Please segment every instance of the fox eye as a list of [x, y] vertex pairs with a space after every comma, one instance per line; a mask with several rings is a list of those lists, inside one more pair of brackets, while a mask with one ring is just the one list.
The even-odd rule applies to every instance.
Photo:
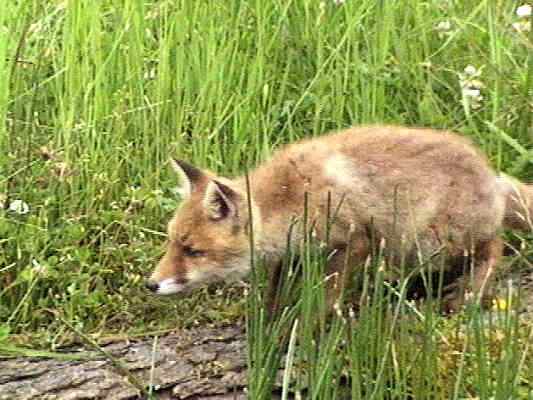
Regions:
[[189, 246], [183, 246], [183, 252], [186, 257], [199, 257], [205, 255], [205, 252], [200, 250], [195, 249]]

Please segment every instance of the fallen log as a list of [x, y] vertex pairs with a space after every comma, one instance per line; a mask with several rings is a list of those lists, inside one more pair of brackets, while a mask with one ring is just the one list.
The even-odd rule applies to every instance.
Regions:
[[[137, 341], [128, 340], [108, 344], [101, 347], [118, 359], [138, 381], [147, 385], [151, 382], [158, 399], [195, 399], [216, 400], [245, 399], [246, 375], [246, 342], [243, 328], [236, 326], [216, 328], [200, 328], [159, 337], [154, 352], [154, 337]], [[144, 398], [142, 392], [114, 367], [112, 362], [101, 355], [84, 360], [69, 361], [50, 358], [0, 358], [0, 400], [59, 399], [63, 400], [94, 399], [125, 400]]]

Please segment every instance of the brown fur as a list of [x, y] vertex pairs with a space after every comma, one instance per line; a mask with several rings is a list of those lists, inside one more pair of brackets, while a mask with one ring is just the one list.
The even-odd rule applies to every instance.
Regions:
[[[371, 253], [369, 234], [370, 229], [378, 242], [384, 240], [388, 254], [393, 262], [401, 255], [423, 260], [444, 248], [450, 257], [462, 256], [465, 252], [474, 253], [474, 269], [447, 298], [446, 308], [457, 309], [462, 304], [463, 292], [471, 290], [479, 297], [484, 293], [501, 253], [501, 242], [498, 236], [503, 226], [525, 229], [527, 225], [517, 214], [528, 214], [533, 202], [531, 189], [506, 177], [499, 177], [491, 170], [485, 157], [466, 139], [447, 132], [391, 126], [370, 126], [351, 129], [288, 145], [275, 153], [271, 159], [260, 166], [250, 174], [256, 252], [269, 262], [273, 283], [278, 272], [276, 267], [286, 250], [288, 228], [295, 218], [301, 220], [304, 210], [304, 196], [308, 197], [308, 213], [319, 240], [325, 241], [328, 195], [333, 209], [341, 204], [328, 241], [329, 250], [333, 253], [328, 266], [328, 273], [338, 272], [338, 282], [344, 282], [346, 267], [360, 267]], [[244, 273], [250, 256], [248, 246], [249, 222], [244, 178], [229, 180], [202, 172], [182, 162], [178, 162], [179, 175], [188, 177], [192, 190], [169, 224], [169, 243], [167, 252], [152, 276], [152, 283], [175, 279], [181, 285], [179, 291], [206, 281], [225, 279], [227, 271]], [[183, 254], [185, 245], [200, 250], [193, 258]], [[293, 236], [293, 243], [297, 244], [302, 232], [300, 228]], [[524, 201], [518, 202], [513, 192], [520, 194]], [[333, 291], [329, 299], [337, 299]], [[332, 280], [332, 291], [336, 282]]]

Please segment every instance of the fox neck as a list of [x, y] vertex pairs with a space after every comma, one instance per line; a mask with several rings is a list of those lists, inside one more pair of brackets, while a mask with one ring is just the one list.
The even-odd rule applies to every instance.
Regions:
[[[269, 264], [273, 262], [279, 262], [286, 253], [289, 247], [295, 247], [300, 239], [301, 231], [296, 225], [288, 212], [282, 208], [276, 210], [276, 212], [272, 212], [272, 203], [269, 197], [270, 189], [260, 185], [251, 185], [250, 189], [251, 205], [251, 214], [252, 220], [251, 229], [253, 232], [253, 237], [255, 254], [259, 259], [264, 260]], [[246, 186], [246, 182], [244, 177], [240, 177], [233, 182], [243, 194], [247, 193]], [[249, 212], [247, 205], [245, 212]]]
[[279, 261], [286, 253], [289, 246], [291, 247], [298, 242], [299, 229], [291, 229], [291, 225], [295, 225], [289, 216], [281, 213], [275, 217], [271, 217], [267, 219], [263, 217], [267, 212], [269, 205], [261, 203], [260, 198], [255, 198], [252, 192], [252, 224], [254, 240], [254, 248], [258, 257], [270, 263]]

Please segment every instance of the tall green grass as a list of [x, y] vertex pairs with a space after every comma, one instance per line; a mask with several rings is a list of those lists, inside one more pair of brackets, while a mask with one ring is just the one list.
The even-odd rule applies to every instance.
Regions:
[[[361, 297], [346, 297], [347, 304], [340, 299], [332, 311], [327, 309], [325, 270], [329, 253], [318, 241], [307, 235], [297, 258], [290, 250], [284, 260], [279, 297], [279, 310], [269, 317], [264, 305], [269, 292], [267, 278], [261, 271], [252, 275], [252, 289], [248, 299], [249, 395], [255, 399], [271, 399], [273, 392], [280, 392], [282, 398], [331, 399], [529, 399], [533, 394], [531, 380], [533, 355], [530, 348], [533, 337], [533, 326], [523, 321], [515, 311], [516, 307], [507, 307], [504, 311], [485, 310], [472, 303], [459, 315], [444, 318], [438, 310], [439, 290], [425, 285], [429, 297], [422, 303], [415, 303], [408, 295], [408, 288], [414, 284], [412, 277], [407, 275], [394, 286], [387, 278], [382, 249], [364, 266], [366, 278], [362, 282]], [[433, 271], [438, 274], [440, 260], [424, 262], [426, 271], [433, 262]], [[518, 300], [508, 291], [502, 299], [509, 304]]]
[[[448, 128], [472, 137], [489, 156], [495, 168], [532, 180], [530, 164], [533, 75], [533, 34], [515, 30], [517, 1], [442, 1], [370, 0], [335, 2], [331, 0], [247, 1], [59, 1], [9, 0], [0, 11], [0, 203], [0, 305], [1, 337], [36, 347], [54, 347], [71, 341], [71, 332], [61, 318], [90, 336], [150, 332], [208, 322], [236, 321], [249, 306], [235, 287], [216, 295], [205, 289], [183, 300], [157, 299], [143, 292], [142, 281], [161, 254], [166, 221], [179, 200], [174, 191], [175, 178], [165, 164], [171, 154], [229, 176], [244, 172], [266, 158], [280, 144], [353, 124], [381, 122]], [[362, 314], [359, 324], [335, 321], [330, 329], [319, 323], [316, 331], [304, 331], [311, 314], [304, 302], [301, 315], [295, 309], [286, 316], [283, 330], [292, 346], [294, 366], [313, 363], [314, 368], [295, 382], [299, 391], [317, 382], [315, 398], [342, 396], [327, 382], [348, 365], [352, 398], [431, 396], [516, 395], [519, 385], [529, 385], [533, 375], [526, 362], [517, 367], [523, 349], [516, 338], [525, 332], [512, 317], [504, 321], [504, 353], [491, 359], [492, 329], [473, 312], [455, 330], [458, 338], [441, 339], [434, 327], [456, 323], [430, 315], [418, 320], [419, 336], [395, 316], [395, 306], [383, 305], [383, 313]], [[482, 99], [478, 104], [462, 94], [460, 83], [468, 64], [477, 68]], [[267, 320], [254, 322], [259, 343], [250, 347], [268, 363], [282, 361], [274, 344], [260, 342]], [[320, 256], [308, 249], [309, 265], [320, 265]], [[271, 385], [268, 379], [254, 384], [258, 393]], [[409, 350], [419, 345], [428, 350], [422, 354]], [[332, 356], [341, 341], [342, 356]], [[318, 303], [320, 297], [302, 289]], [[523, 263], [519, 257], [514, 263], [518, 269]], [[515, 381], [508, 375], [518, 371]]]

